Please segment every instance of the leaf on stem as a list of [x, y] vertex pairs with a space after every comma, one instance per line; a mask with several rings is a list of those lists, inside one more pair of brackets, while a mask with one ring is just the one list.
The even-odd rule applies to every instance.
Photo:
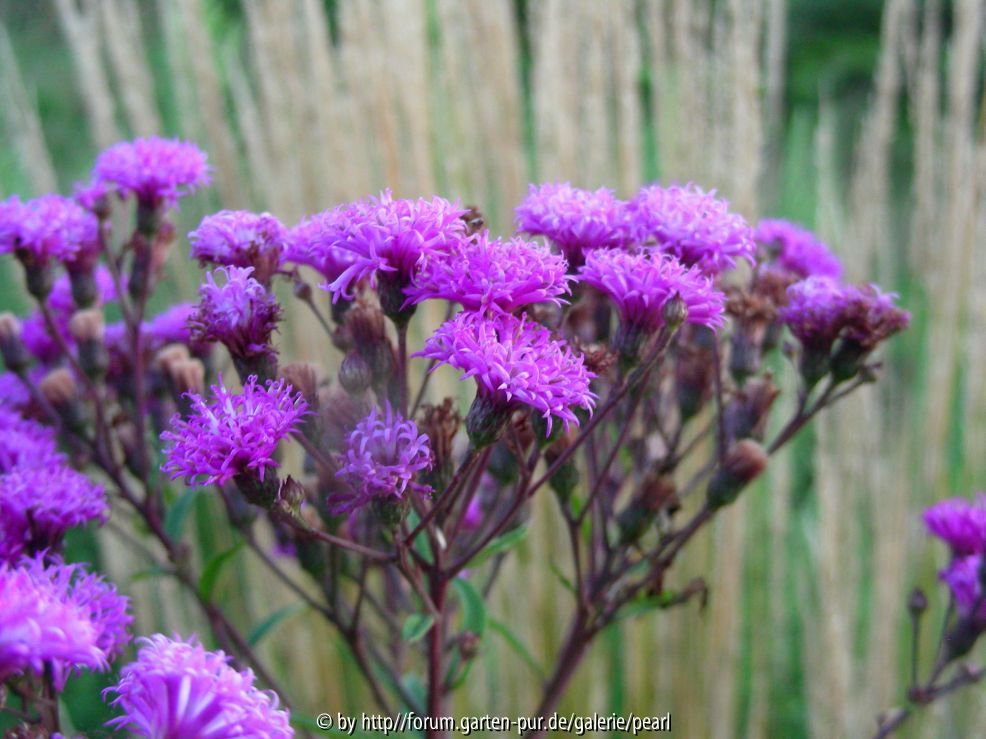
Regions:
[[415, 642], [422, 638], [430, 629], [434, 622], [434, 617], [430, 614], [411, 614], [406, 619], [402, 627], [402, 639], [409, 643]]
[[471, 566], [477, 566], [491, 557], [500, 553], [505, 552], [519, 544], [526, 536], [528, 532], [528, 526], [521, 526], [495, 538], [482, 550], [475, 555], [468, 563]]
[[463, 626], [465, 630], [471, 632], [477, 636], [482, 636], [485, 630], [487, 621], [487, 614], [485, 605], [481, 596], [472, 583], [460, 576], [452, 580], [452, 585], [456, 590], [462, 603], [463, 611]]
[[247, 636], [247, 641], [250, 646], [255, 646], [269, 633], [277, 626], [284, 621], [300, 613], [306, 609], [307, 605], [302, 602], [297, 602], [283, 607], [273, 612], [269, 616], [254, 627]]
[[227, 563], [237, 554], [242, 547], [243, 542], [239, 541], [231, 547], [215, 555], [205, 566], [199, 579], [198, 588], [201, 596], [206, 602], [211, 601], [213, 592], [217, 581], [223, 567]]

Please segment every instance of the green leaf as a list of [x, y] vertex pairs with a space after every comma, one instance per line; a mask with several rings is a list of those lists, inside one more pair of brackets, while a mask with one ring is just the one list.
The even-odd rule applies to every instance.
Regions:
[[463, 609], [463, 622], [464, 628], [478, 636], [482, 636], [486, 628], [487, 614], [483, 599], [472, 583], [460, 576], [451, 581], [461, 600]]
[[528, 526], [520, 526], [494, 539], [481, 551], [472, 558], [469, 563], [470, 566], [477, 566], [491, 557], [495, 555], [509, 550], [521, 542], [526, 536], [528, 532]]
[[199, 579], [198, 588], [200, 594], [204, 600], [211, 601], [213, 592], [219, 575], [224, 565], [236, 555], [242, 546], [242, 540], [228, 549], [215, 555], [206, 565]]
[[167, 511], [163, 525], [165, 531], [172, 540], [177, 541], [181, 539], [185, 522], [200, 491], [198, 488], [190, 488], [181, 493]]
[[273, 612], [269, 616], [254, 627], [247, 636], [247, 640], [250, 646], [255, 646], [270, 632], [282, 622], [304, 611], [307, 606], [302, 602], [298, 602], [283, 607]]
[[576, 588], [570, 579], [565, 575], [554, 561], [549, 560], [549, 566], [551, 570], [558, 578], [564, 587], [572, 593], [576, 593]]
[[538, 662], [518, 637], [503, 623], [491, 617], [489, 621], [490, 628], [504, 639], [509, 647], [524, 661], [537, 676], [542, 681], [546, 679], [546, 674]]
[[412, 643], [422, 638], [430, 629], [434, 622], [434, 617], [430, 614], [411, 614], [405, 621], [402, 628], [402, 639], [407, 642]]
[[150, 567], [139, 571], [130, 576], [129, 581], [132, 584], [147, 579], [173, 575], [173, 571], [166, 567], [159, 565], [154, 565]]

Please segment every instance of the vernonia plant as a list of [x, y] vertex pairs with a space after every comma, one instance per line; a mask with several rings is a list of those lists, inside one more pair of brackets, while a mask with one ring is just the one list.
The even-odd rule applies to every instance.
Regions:
[[[111, 516], [137, 539], [152, 537], [163, 566], [199, 603], [220, 652], [209, 652], [195, 639], [150, 635], [105, 698], [122, 713], [112, 725], [143, 736], [288, 736], [291, 685], [278, 686], [243, 635], [244, 627], [205, 589], [180, 529], [164, 524], [191, 486], [221, 498], [235, 537], [343, 636], [381, 712], [413, 711], [430, 737], [448, 734], [449, 697], [467, 678], [484, 636], [485, 604], [506, 558], [527, 533], [534, 496], [552, 496], [564, 523], [570, 556], [565, 577], [570, 594], [564, 639], [530, 716], [551, 715], [595, 636], [615, 620], [684, 604], [706, 590], [698, 572], [681, 588], [670, 575], [681, 551], [766, 468], [771, 457], [820, 412], [878, 376], [874, 350], [908, 323], [908, 315], [877, 287], [842, 283], [839, 261], [811, 233], [785, 222], [765, 221], [755, 230], [722, 199], [693, 185], [648, 185], [630, 200], [560, 184], [533, 186], [515, 213], [518, 234], [502, 239], [486, 231], [478, 211], [443, 198], [399, 199], [386, 192], [324, 211], [288, 229], [272, 215], [227, 210], [207, 217], [189, 236], [190, 254], [207, 269], [197, 302], [148, 313], [168, 253], [179, 240], [168, 214], [177, 201], [208, 183], [206, 156], [192, 144], [154, 138], [116, 144], [98, 158], [90, 182], [71, 199], [56, 195], [0, 202], [0, 248], [21, 262], [34, 312], [0, 318], [3, 359], [0, 459], [4, 481], [0, 583], [6, 628], [0, 635], [0, 673], [26, 724], [58, 731], [57, 693], [75, 669], [102, 669], [124, 649], [129, 621], [125, 599], [99, 578], [61, 560], [66, 530]], [[277, 338], [279, 324], [303, 312], [313, 314], [336, 355], [317, 365], [292, 362]], [[772, 418], [785, 357], [800, 380], [790, 417]], [[423, 329], [422, 304], [438, 302], [447, 317], [434, 332]], [[432, 377], [441, 364], [458, 371], [463, 384], [443, 387]], [[297, 309], [281, 305], [274, 289], [288, 285]], [[133, 212], [133, 228], [118, 233], [122, 207]]]

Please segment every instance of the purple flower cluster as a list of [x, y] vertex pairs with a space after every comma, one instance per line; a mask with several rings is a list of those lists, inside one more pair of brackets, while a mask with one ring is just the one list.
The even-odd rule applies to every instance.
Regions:
[[111, 659], [121, 652], [129, 640], [128, 628], [133, 618], [127, 613], [128, 601], [100, 577], [87, 572], [79, 565], [67, 565], [56, 559], [47, 563], [40, 556], [23, 559], [16, 564], [0, 564], [0, 657], [0, 681], [28, 670], [42, 676], [50, 666], [56, 688], [62, 689], [70, 672], [85, 668], [104, 671]]
[[[271, 336], [281, 316], [281, 310], [275, 297], [260, 282], [253, 278], [253, 267], [221, 267], [206, 275], [206, 281], [199, 289], [200, 301], [195, 312], [188, 320], [195, 341], [215, 341], [223, 343], [234, 357], [243, 358], [272, 356]], [[221, 275], [226, 280], [221, 284], [217, 283], [215, 274]]]
[[[348, 269], [356, 263], [356, 256], [353, 252], [338, 245], [350, 216], [355, 210], [351, 207], [342, 206], [306, 218], [288, 232], [283, 261], [287, 263], [307, 266], [317, 271], [327, 283], [333, 283]], [[359, 281], [351, 283], [347, 289], [353, 293]]]
[[276, 218], [268, 213], [258, 214], [245, 211], [234, 211], [224, 210], [204, 218], [197, 229], [188, 234], [191, 245], [191, 256], [201, 262], [231, 267], [253, 267], [259, 281], [268, 285], [271, 276], [279, 269], [288, 231]]
[[433, 459], [428, 437], [419, 431], [414, 421], [405, 419], [387, 403], [384, 412], [375, 407], [369, 415], [359, 422], [349, 436], [345, 461], [337, 474], [354, 490], [354, 495], [342, 497], [332, 503], [334, 512], [341, 513], [356, 509], [375, 499], [393, 497], [401, 498], [417, 474], [432, 467]]
[[99, 249], [98, 222], [94, 216], [71, 199], [55, 194], [50, 194], [22, 203], [15, 195], [0, 203], [0, 253], [16, 252], [25, 263], [35, 267], [43, 267], [53, 260], [72, 262]]
[[589, 386], [593, 374], [584, 367], [582, 356], [575, 353], [561, 340], [553, 338], [549, 330], [524, 316], [519, 318], [505, 312], [489, 315], [462, 312], [438, 328], [434, 335], [427, 340], [422, 351], [415, 355], [433, 359], [451, 366], [464, 372], [462, 379], [473, 377], [477, 382], [478, 394], [503, 411], [526, 405], [542, 415], [550, 432], [553, 417], [561, 420], [566, 429], [579, 422], [573, 409], [581, 408], [591, 412], [596, 398]]
[[206, 154], [192, 143], [156, 137], [134, 139], [130, 142], [120, 142], [104, 150], [97, 159], [93, 170], [94, 182], [112, 186], [122, 198], [133, 194], [140, 202], [153, 206], [163, 205], [170, 206], [175, 204], [179, 198], [209, 183], [209, 171]]
[[567, 275], [567, 263], [562, 256], [552, 253], [546, 246], [518, 238], [507, 241], [490, 238], [485, 231], [471, 239], [454, 241], [446, 247], [426, 256], [411, 286], [405, 290], [409, 303], [416, 304], [428, 299], [444, 299], [461, 304], [466, 310], [479, 311], [494, 308], [513, 313], [524, 306], [540, 302], [561, 303], [561, 296], [569, 293], [571, 276]]
[[581, 280], [607, 295], [614, 303], [623, 323], [648, 333], [658, 330], [664, 323], [664, 307], [673, 298], [679, 298], [687, 309], [687, 321], [715, 329], [723, 324], [724, 295], [714, 287], [712, 279], [695, 267], [687, 268], [675, 258], [654, 250], [647, 250], [634, 253], [612, 249], [590, 252], [580, 272]]
[[30, 419], [24, 418], [12, 408], [0, 406], [0, 474], [5, 474], [18, 469], [34, 466], [43, 467], [62, 462], [63, 458], [57, 451], [54, 433], [50, 428]]
[[974, 500], [959, 498], [941, 501], [926, 509], [923, 518], [929, 533], [946, 543], [950, 549], [952, 558], [948, 566], [940, 572], [940, 577], [950, 589], [960, 612], [964, 615], [972, 615], [980, 619], [986, 619], [986, 605], [982, 601], [982, 576], [983, 558], [986, 553], [986, 493], [979, 493]]
[[734, 267], [738, 259], [745, 259], [753, 263], [755, 248], [752, 229], [743, 217], [730, 211], [727, 201], [715, 197], [715, 191], [705, 192], [694, 185], [666, 187], [654, 185], [643, 188], [628, 206], [634, 235], [641, 244], [654, 243], [663, 251], [674, 256], [687, 266], [697, 266], [712, 276]]
[[138, 640], [141, 644], [137, 659], [123, 668], [119, 682], [106, 690], [106, 694], [116, 694], [110, 703], [124, 714], [108, 722], [107, 726], [150, 739], [178, 739], [186, 736], [201, 739], [228, 739], [234, 737], [264, 737], [268, 739], [285, 739], [293, 736], [287, 711], [278, 708], [279, 702], [275, 693], [260, 690], [254, 686], [254, 675], [250, 670], [238, 671], [229, 665], [229, 658], [221, 651], [206, 651], [197, 640], [170, 639], [161, 634]]
[[625, 203], [616, 198], [611, 190], [603, 188], [593, 191], [576, 188], [567, 183], [547, 183], [540, 185], [531, 185], [528, 194], [514, 212], [518, 229], [529, 234], [545, 236], [558, 246], [572, 268], [580, 267], [588, 251], [595, 249], [626, 246], [631, 239]]
[[177, 414], [172, 419], [170, 429], [160, 436], [166, 442], [165, 455], [167, 459], [162, 469], [174, 479], [182, 476], [187, 484], [222, 484], [240, 475], [256, 476], [263, 481], [267, 469], [279, 466], [273, 455], [280, 441], [297, 429], [308, 408], [304, 398], [283, 380], [269, 381], [265, 387], [258, 386], [256, 376], [250, 376], [240, 393], [232, 393], [222, 383], [212, 386], [213, 401], [209, 404], [200, 395], [190, 394], [191, 412], [186, 420]]
[[764, 219], [759, 222], [755, 231], [755, 240], [765, 247], [781, 268], [801, 278], [816, 276], [829, 277], [838, 280], [842, 273], [842, 266], [840, 261], [814, 233], [794, 223], [779, 219]]

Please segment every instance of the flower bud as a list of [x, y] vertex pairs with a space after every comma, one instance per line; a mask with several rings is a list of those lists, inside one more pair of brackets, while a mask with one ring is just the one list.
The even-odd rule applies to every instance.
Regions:
[[678, 408], [683, 422], [693, 418], [711, 397], [715, 368], [713, 353], [713, 344], [716, 340], [714, 333], [703, 326], [691, 325], [684, 329], [676, 348], [675, 377]]
[[69, 321], [69, 331], [77, 343], [79, 364], [87, 375], [92, 378], [100, 377], [106, 372], [109, 362], [109, 356], [104, 343], [105, 324], [102, 309], [92, 308], [76, 312]]
[[668, 329], [673, 331], [683, 324], [688, 316], [688, 306], [680, 295], [676, 295], [665, 303], [663, 310], [663, 320]]
[[19, 319], [10, 312], [0, 313], [0, 353], [8, 370], [15, 373], [20, 373], [30, 365], [31, 357], [21, 338], [21, 324]]
[[316, 365], [306, 362], [293, 362], [280, 367], [279, 376], [284, 379], [302, 395], [312, 410], [317, 412], [319, 405], [318, 391], [319, 383], [319, 371]]
[[86, 416], [84, 408], [79, 397], [79, 389], [75, 378], [69, 368], [57, 368], [46, 375], [39, 384], [40, 392], [56, 411], [70, 429], [81, 430], [85, 425]]
[[351, 308], [346, 314], [344, 322], [344, 343], [349, 350], [358, 352], [368, 365], [374, 384], [383, 384], [390, 378], [394, 367], [394, 358], [392, 345], [387, 336], [383, 313], [377, 308], [360, 302]]
[[205, 386], [205, 367], [201, 360], [193, 357], [172, 362], [168, 367], [169, 371], [169, 379], [176, 397], [180, 399], [189, 393], [203, 394]]
[[477, 449], [481, 449], [495, 442], [499, 437], [511, 414], [510, 408], [497, 403], [489, 396], [478, 392], [466, 416], [466, 428], [471, 444]]
[[168, 377], [171, 372], [171, 365], [177, 362], [186, 361], [191, 357], [187, 346], [183, 344], [173, 343], [165, 346], [156, 353], [152, 364], [153, 368], [158, 372]]
[[737, 391], [724, 410], [724, 424], [728, 438], [732, 440], [737, 440], [749, 437], [759, 441], [763, 439], [770, 410], [780, 391], [772, 381], [770, 374], [764, 377], [749, 381], [742, 389]]
[[237, 488], [242, 494], [245, 500], [251, 504], [269, 511], [278, 499], [281, 483], [277, 475], [269, 471], [264, 475], [263, 479], [253, 470], [247, 470], [233, 477]]
[[68, 270], [72, 295], [75, 305], [80, 308], [89, 308], [95, 304], [100, 294], [99, 287], [95, 277], [95, 264], [79, 264]]
[[676, 500], [676, 485], [669, 475], [651, 474], [644, 481], [639, 492], [619, 514], [617, 520], [620, 532], [620, 542], [625, 545], [638, 541], [663, 508]]
[[439, 405], [426, 404], [422, 406], [421, 419], [418, 424], [419, 429], [428, 436], [434, 462], [433, 468], [425, 475], [425, 482], [436, 490], [443, 490], [450, 479], [454, 439], [463, 421], [451, 398], [447, 398]]
[[708, 485], [707, 494], [708, 505], [712, 508], [717, 509], [733, 503], [744, 488], [764, 471], [768, 462], [768, 456], [761, 444], [749, 439], [744, 439], [734, 444], [729, 451], [723, 464], [717, 471]]
[[928, 606], [928, 600], [923, 590], [919, 587], [914, 587], [908, 600], [908, 609], [911, 615], [915, 617], [922, 615]]
[[373, 380], [373, 373], [369, 364], [358, 350], [351, 350], [343, 359], [341, 363], [338, 376], [340, 385], [353, 395], [361, 395], [369, 388]]
[[470, 631], [465, 631], [460, 636], [458, 640], [458, 645], [460, 657], [463, 661], [468, 661], [474, 658], [478, 653], [481, 640], [481, 637], [475, 633]]
[[396, 530], [407, 515], [409, 508], [409, 498], [394, 495], [375, 497], [371, 502], [370, 507], [377, 522], [384, 528], [390, 531]]

